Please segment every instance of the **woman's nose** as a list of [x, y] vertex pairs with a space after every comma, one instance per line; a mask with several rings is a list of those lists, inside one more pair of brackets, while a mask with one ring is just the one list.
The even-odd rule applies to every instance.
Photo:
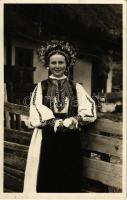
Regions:
[[56, 67], [59, 67], [59, 63], [56, 63]]

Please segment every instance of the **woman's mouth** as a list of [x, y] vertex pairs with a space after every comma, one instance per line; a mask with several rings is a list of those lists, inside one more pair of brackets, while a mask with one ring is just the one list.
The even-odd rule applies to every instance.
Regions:
[[55, 70], [56, 74], [57, 73], [61, 72], [61, 70]]

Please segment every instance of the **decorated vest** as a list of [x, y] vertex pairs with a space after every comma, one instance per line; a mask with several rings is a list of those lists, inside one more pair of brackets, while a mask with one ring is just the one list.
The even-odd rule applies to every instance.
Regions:
[[[69, 117], [77, 115], [78, 110], [77, 99], [76, 84], [71, 80], [70, 80], [65, 79], [61, 81], [63, 82], [62, 85], [62, 90], [64, 90], [66, 95], [67, 96], [69, 100], [69, 104], [68, 113], [67, 112], [66, 117]], [[43, 100], [42, 104], [46, 106], [52, 110], [55, 115], [54, 110], [54, 98], [56, 95], [56, 89], [55, 82], [57, 82], [60, 80], [49, 79], [51, 78], [47, 79], [41, 82], [42, 88]]]

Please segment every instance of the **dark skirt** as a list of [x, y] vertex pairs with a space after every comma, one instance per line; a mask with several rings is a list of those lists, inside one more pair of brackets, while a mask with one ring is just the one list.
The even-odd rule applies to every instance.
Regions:
[[57, 192], [55, 193], [64, 192], [70, 193], [73, 192], [80, 192], [82, 164], [81, 155], [80, 136], [79, 131], [71, 131], [69, 130], [65, 132], [60, 131], [56, 133], [47, 128], [46, 127], [43, 131], [43, 139], [41, 147], [41, 151], [39, 168], [37, 182], [37, 192]]

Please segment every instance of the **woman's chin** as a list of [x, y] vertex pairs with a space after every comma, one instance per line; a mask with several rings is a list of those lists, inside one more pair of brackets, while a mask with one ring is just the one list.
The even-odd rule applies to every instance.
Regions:
[[54, 73], [53, 75], [58, 78], [62, 77], [64, 74], [62, 73]]

